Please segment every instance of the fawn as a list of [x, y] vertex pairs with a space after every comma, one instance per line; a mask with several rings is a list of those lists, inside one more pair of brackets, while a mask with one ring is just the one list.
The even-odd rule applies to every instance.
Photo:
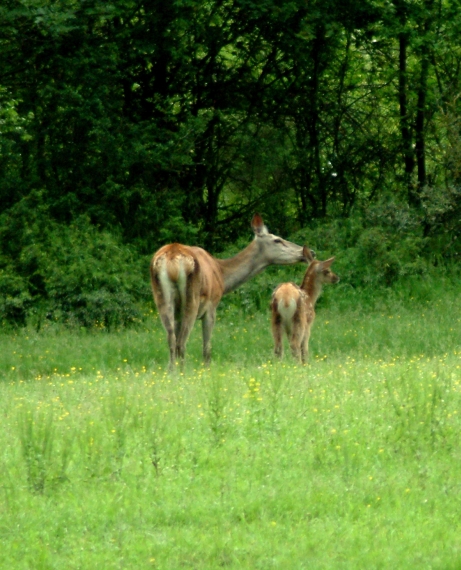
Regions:
[[272, 316], [272, 332], [274, 339], [274, 352], [276, 356], [281, 357], [283, 353], [283, 344], [282, 337], [284, 329], [288, 337], [293, 356], [305, 364], [308, 353], [308, 346], [311, 328], [315, 318], [315, 304], [321, 292], [324, 283], [338, 283], [340, 278], [329, 269], [335, 258], [333, 257], [325, 261], [314, 260], [310, 249], [305, 246], [304, 254], [309, 263], [301, 287], [289, 282], [280, 284], [273, 292], [271, 304]]

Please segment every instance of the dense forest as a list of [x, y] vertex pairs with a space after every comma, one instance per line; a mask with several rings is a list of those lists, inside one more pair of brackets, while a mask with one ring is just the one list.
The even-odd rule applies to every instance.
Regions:
[[0, 317], [3, 323], [25, 324], [32, 319], [39, 328], [43, 319], [68, 320], [84, 326], [102, 323], [126, 324], [137, 318], [136, 302], [149, 295], [146, 261], [159, 245], [172, 240], [201, 245], [216, 253], [230, 251], [238, 239], [250, 240], [249, 221], [256, 210], [262, 214], [272, 230], [285, 236], [306, 239], [321, 250], [343, 251], [344, 265], [367, 266], [369, 270], [351, 272], [350, 283], [359, 286], [377, 280], [385, 286], [403, 274], [424, 273], [429, 265], [451, 263], [459, 253], [461, 154], [461, 3], [457, 0], [259, 0], [111, 0], [3, 0], [0, 9]]

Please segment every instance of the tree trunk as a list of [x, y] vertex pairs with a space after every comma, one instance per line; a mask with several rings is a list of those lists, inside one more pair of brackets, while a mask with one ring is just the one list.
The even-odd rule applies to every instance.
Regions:
[[415, 164], [414, 154], [412, 146], [412, 135], [409, 122], [407, 96], [407, 48], [408, 40], [406, 32], [400, 32], [399, 37], [399, 98], [400, 120], [404, 166], [404, 177], [407, 190], [408, 200], [409, 204], [414, 204], [414, 191], [412, 181], [412, 177]]

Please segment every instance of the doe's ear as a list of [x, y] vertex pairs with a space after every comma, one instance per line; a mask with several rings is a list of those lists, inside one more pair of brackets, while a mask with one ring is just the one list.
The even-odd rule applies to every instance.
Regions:
[[258, 214], [256, 213], [253, 217], [252, 221], [251, 222], [251, 226], [256, 236], [257, 235], [261, 235], [266, 234], [269, 232], [264, 224], [262, 217]]
[[303, 256], [308, 263], [312, 262], [314, 260], [313, 251], [305, 245], [303, 247]]

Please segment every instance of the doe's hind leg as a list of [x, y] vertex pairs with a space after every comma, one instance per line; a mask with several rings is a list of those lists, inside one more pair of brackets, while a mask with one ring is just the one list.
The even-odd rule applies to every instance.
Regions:
[[197, 318], [200, 299], [198, 295], [196, 294], [194, 285], [195, 275], [193, 274], [188, 277], [187, 285], [184, 292], [183, 305], [181, 308], [181, 323], [177, 340], [177, 350], [181, 368], [184, 366], [185, 354], [186, 345], [193, 326]]
[[162, 324], [167, 334], [167, 338], [169, 349], [169, 369], [170, 371], [174, 369], [175, 365], [177, 338], [177, 332], [175, 322], [174, 308], [170, 296], [163, 291], [158, 279], [156, 275], [153, 280], [153, 290], [154, 298]]

